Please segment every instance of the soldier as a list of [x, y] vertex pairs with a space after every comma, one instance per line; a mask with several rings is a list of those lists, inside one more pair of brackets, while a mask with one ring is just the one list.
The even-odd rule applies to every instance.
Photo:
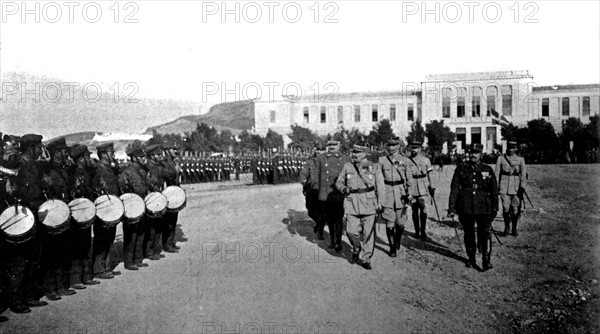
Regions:
[[[66, 296], [76, 294], [75, 290], [70, 289], [69, 276], [70, 269], [71, 249], [68, 238], [69, 234], [65, 232], [58, 234], [51, 234], [43, 230], [40, 231], [42, 253], [41, 262], [43, 277], [44, 291], [48, 299], [53, 301], [61, 299], [61, 296]], [[47, 149], [50, 155], [50, 163], [43, 172], [44, 187], [48, 198], [58, 199], [67, 203], [72, 199], [70, 179], [66, 167], [68, 159], [68, 151], [65, 139], [62, 137], [47, 144]]]
[[318, 181], [311, 186], [319, 191], [320, 218], [328, 224], [331, 242], [328, 249], [334, 249], [338, 252], [342, 250], [341, 239], [342, 239], [344, 208], [344, 196], [335, 185], [337, 179], [345, 164], [351, 162], [350, 158], [339, 151], [340, 145], [340, 141], [328, 141], [328, 152], [317, 157], [317, 177]]
[[496, 175], [499, 185], [499, 193], [503, 209], [503, 217], [505, 225], [504, 234], [506, 237], [509, 233], [509, 229], [512, 221], [512, 236], [518, 236], [517, 229], [517, 225], [521, 211], [521, 205], [525, 191], [526, 177], [526, 168], [524, 158], [516, 154], [517, 143], [509, 140], [507, 148], [507, 153], [498, 157], [496, 164]]
[[407, 166], [412, 163], [405, 157], [399, 154], [400, 141], [400, 137], [394, 137], [389, 139], [387, 146], [387, 155], [379, 157], [378, 161], [384, 178], [385, 188], [385, 199], [382, 203], [383, 208], [382, 217], [386, 222], [386, 232], [390, 249], [389, 256], [396, 257], [401, 243], [401, 239], [404, 229], [404, 221], [407, 219], [406, 214], [407, 206], [410, 202], [408, 192], [409, 185], [407, 173]]
[[336, 189], [346, 196], [343, 206], [346, 216], [346, 231], [354, 252], [349, 263], [355, 264], [360, 259], [362, 267], [371, 271], [371, 260], [374, 249], [374, 229], [375, 215], [380, 212], [385, 196], [384, 181], [380, 166], [366, 159], [368, 148], [365, 142], [354, 144], [352, 151], [352, 162], [345, 163], [335, 183]]
[[324, 240], [323, 231], [325, 222], [320, 218], [319, 201], [318, 197], [319, 195], [318, 189], [314, 189], [313, 185], [318, 184], [317, 171], [316, 172], [317, 164], [317, 157], [325, 152], [325, 149], [323, 145], [317, 142], [315, 145], [315, 150], [313, 156], [308, 159], [301, 172], [300, 181], [302, 185], [305, 198], [305, 205], [309, 216], [315, 223], [313, 232], [316, 233], [319, 240]]
[[[110, 251], [115, 239], [116, 233], [116, 225], [111, 227], [101, 222], [96, 222], [93, 226], [93, 231], [94, 235], [93, 246], [94, 261], [93, 266], [95, 277], [102, 279], [112, 279], [114, 276], [122, 274], [118, 271], [111, 271], [110, 266]], [[113, 166], [115, 164], [114, 153], [114, 144], [110, 142], [97, 146], [97, 154], [100, 160], [97, 164], [92, 184], [97, 194], [107, 194], [119, 197], [121, 194], [117, 176], [118, 174]]]
[[[464, 230], [464, 240], [468, 258], [467, 268], [476, 267], [476, 252], [478, 243], [482, 255], [483, 271], [494, 268], [490, 263], [491, 251], [491, 237], [490, 233], [491, 223], [497, 214], [498, 206], [498, 189], [495, 175], [493, 169], [481, 162], [481, 157], [483, 148], [482, 144], [474, 144], [467, 149], [468, 161], [457, 167], [452, 178], [448, 209], [448, 216], [452, 217], [457, 213]], [[475, 237], [474, 224], [477, 223], [477, 244]]]
[[[175, 145], [164, 147], [164, 157], [162, 164], [165, 173], [164, 178], [167, 186], [180, 186], [179, 177], [179, 169], [175, 161], [175, 160], [178, 155], [178, 147]], [[176, 244], [175, 238], [178, 213], [176, 212], [166, 212], [163, 218], [165, 223], [162, 235], [163, 248], [165, 252], [174, 253], [178, 253], [179, 248]]]
[[[70, 283], [72, 288], [77, 289], [85, 289], [87, 285], [95, 285], [101, 283], [93, 279], [92, 236], [92, 227], [82, 228], [73, 224], [68, 232], [72, 246], [72, 259], [70, 271]], [[74, 161], [76, 166], [73, 172], [73, 190], [75, 198], [86, 198], [93, 201], [95, 197], [92, 181], [93, 177], [93, 168], [90, 157], [90, 152], [86, 145], [76, 145], [70, 148], [70, 156]]]
[[428, 207], [427, 202], [431, 200], [429, 196], [434, 196], [435, 190], [431, 185], [430, 173], [433, 171], [430, 160], [426, 157], [420, 155], [422, 143], [418, 141], [413, 141], [410, 146], [411, 148], [409, 158], [409, 163], [407, 167], [407, 174], [410, 178], [409, 187], [409, 194], [411, 197], [412, 218], [415, 230], [415, 237], [426, 241], [428, 238], [426, 232], [426, 226], [428, 211]]
[[[138, 194], [143, 199], [148, 193], [148, 186], [149, 182], [143, 160], [145, 155], [143, 149], [141, 148], [131, 149], [127, 153], [131, 158], [131, 162], [127, 168], [119, 175], [118, 179], [119, 185], [123, 192]], [[143, 245], [146, 227], [145, 219], [143, 218], [134, 224], [123, 223], [124, 267], [128, 270], [139, 270], [139, 268], [149, 266], [143, 262]]]
[[[40, 243], [39, 236], [34, 234], [32, 238], [26, 242], [18, 244], [5, 243], [2, 255], [5, 259], [6, 270], [5, 274], [8, 280], [8, 287], [7, 292], [10, 309], [16, 313], [30, 313], [29, 307], [38, 307], [47, 305], [47, 303], [38, 299], [43, 294], [40, 288]], [[21, 204], [29, 208], [36, 214], [44, 199], [42, 188], [42, 175], [38, 161], [42, 153], [42, 136], [35, 134], [27, 134], [19, 138], [18, 142], [21, 153], [18, 165], [19, 173], [14, 179], [14, 194]], [[36, 219], [36, 224], [40, 223]]]
[[[149, 259], [154, 261], [164, 257], [161, 253], [162, 251], [162, 232], [164, 229], [164, 224], [163, 217], [153, 218], [148, 217], [146, 233], [144, 243], [144, 256]], [[148, 186], [150, 192], [161, 192], [164, 187], [164, 169], [161, 165], [160, 161], [160, 157], [162, 154], [162, 147], [159, 145], [151, 145], [146, 148], [148, 175], [150, 182]]]

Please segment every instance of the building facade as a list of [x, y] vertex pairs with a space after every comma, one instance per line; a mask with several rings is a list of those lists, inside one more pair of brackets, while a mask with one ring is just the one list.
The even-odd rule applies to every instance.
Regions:
[[462, 145], [481, 143], [489, 153], [501, 140], [501, 124], [512, 124], [523, 127], [532, 119], [546, 118], [560, 132], [562, 120], [571, 117], [579, 117], [584, 123], [589, 121], [589, 117], [599, 114], [600, 96], [600, 84], [545, 87], [537, 87], [528, 71], [498, 71], [489, 72], [429, 75], [418, 85], [403, 87], [402, 91], [388, 92], [340, 94], [334, 98], [317, 101], [306, 98], [297, 101], [255, 102], [255, 132], [263, 136], [270, 130], [283, 134], [290, 134], [292, 124], [305, 127], [320, 135], [338, 132], [342, 127], [349, 130], [355, 128], [366, 134], [379, 122], [384, 119], [390, 120], [395, 133], [402, 138], [407, 136], [413, 122], [420, 120], [424, 125], [434, 120], [442, 121], [453, 131]]

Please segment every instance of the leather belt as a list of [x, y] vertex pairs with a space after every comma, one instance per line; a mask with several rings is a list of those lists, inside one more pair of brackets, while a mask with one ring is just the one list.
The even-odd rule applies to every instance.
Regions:
[[387, 186], [388, 185], [394, 186], [404, 184], [404, 180], [396, 181], [389, 181], [385, 180], [384, 182]]
[[375, 190], [375, 187], [369, 187], [369, 188], [354, 190], [350, 190], [350, 193], [353, 194], [359, 194], [364, 193], [371, 192]]
[[500, 174], [500, 175], [513, 176], [518, 176], [521, 174], [517, 172], [518, 173], [514, 173], [501, 171]]
[[426, 177], [426, 175], [422, 174], [414, 174], [411, 176], [415, 179], [418, 179]]

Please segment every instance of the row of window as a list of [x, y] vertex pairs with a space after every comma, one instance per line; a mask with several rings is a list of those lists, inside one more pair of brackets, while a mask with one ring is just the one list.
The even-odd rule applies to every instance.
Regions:
[[[506, 95], [502, 95], [502, 115], [508, 116], [512, 116], [512, 95], [508, 94]], [[481, 117], [481, 96], [473, 96], [472, 98], [471, 105], [472, 117]], [[492, 113], [495, 113], [496, 107], [496, 95], [487, 95], [487, 105], [486, 116], [490, 117]], [[457, 97], [457, 118], [465, 117], [466, 111], [465, 105], [466, 105], [465, 97]], [[450, 98], [444, 97], [442, 103], [442, 118], [450, 118]]]
[[[482, 141], [482, 127], [471, 127], [470, 130], [471, 144], [477, 143], [484, 144]], [[486, 127], [486, 142], [491, 140], [493, 144], [497, 144], [497, 127]], [[466, 143], [466, 128], [462, 127], [456, 127], [456, 140], [461, 141], [464, 149]]]
[[[354, 123], [360, 123], [361, 121], [362, 110], [361, 105], [353, 105], [353, 119]], [[373, 104], [371, 107], [371, 113], [370, 122], [379, 122], [379, 105]], [[397, 108], [397, 104], [389, 104], [389, 121], [398, 121]], [[328, 122], [327, 117], [327, 106], [319, 106], [319, 122], [324, 124]], [[414, 104], [408, 102], [406, 120], [409, 121], [414, 121]], [[344, 124], [344, 106], [337, 106], [337, 124]], [[310, 107], [303, 107], [303, 120], [304, 124], [309, 124], [311, 120], [310, 117]], [[271, 111], [271, 122], [275, 122], [275, 115], [274, 111]]]
[[[561, 112], [562, 116], [570, 116], [570, 101], [569, 97], [563, 97], [561, 100]], [[585, 117], [590, 115], [590, 97], [585, 95], [582, 99], [582, 116]], [[549, 117], [550, 113], [550, 103], [549, 98], [542, 98], [542, 117]]]

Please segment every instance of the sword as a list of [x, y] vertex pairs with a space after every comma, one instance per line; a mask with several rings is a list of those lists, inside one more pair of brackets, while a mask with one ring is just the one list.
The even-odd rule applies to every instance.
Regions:
[[461, 251], [466, 254], [466, 253], [463, 249], [462, 245], [462, 241], [460, 240], [458, 232], [456, 226], [456, 221], [454, 220], [454, 216], [452, 216], [453, 225], [454, 231], [455, 229], [455, 234], [460, 247]]

